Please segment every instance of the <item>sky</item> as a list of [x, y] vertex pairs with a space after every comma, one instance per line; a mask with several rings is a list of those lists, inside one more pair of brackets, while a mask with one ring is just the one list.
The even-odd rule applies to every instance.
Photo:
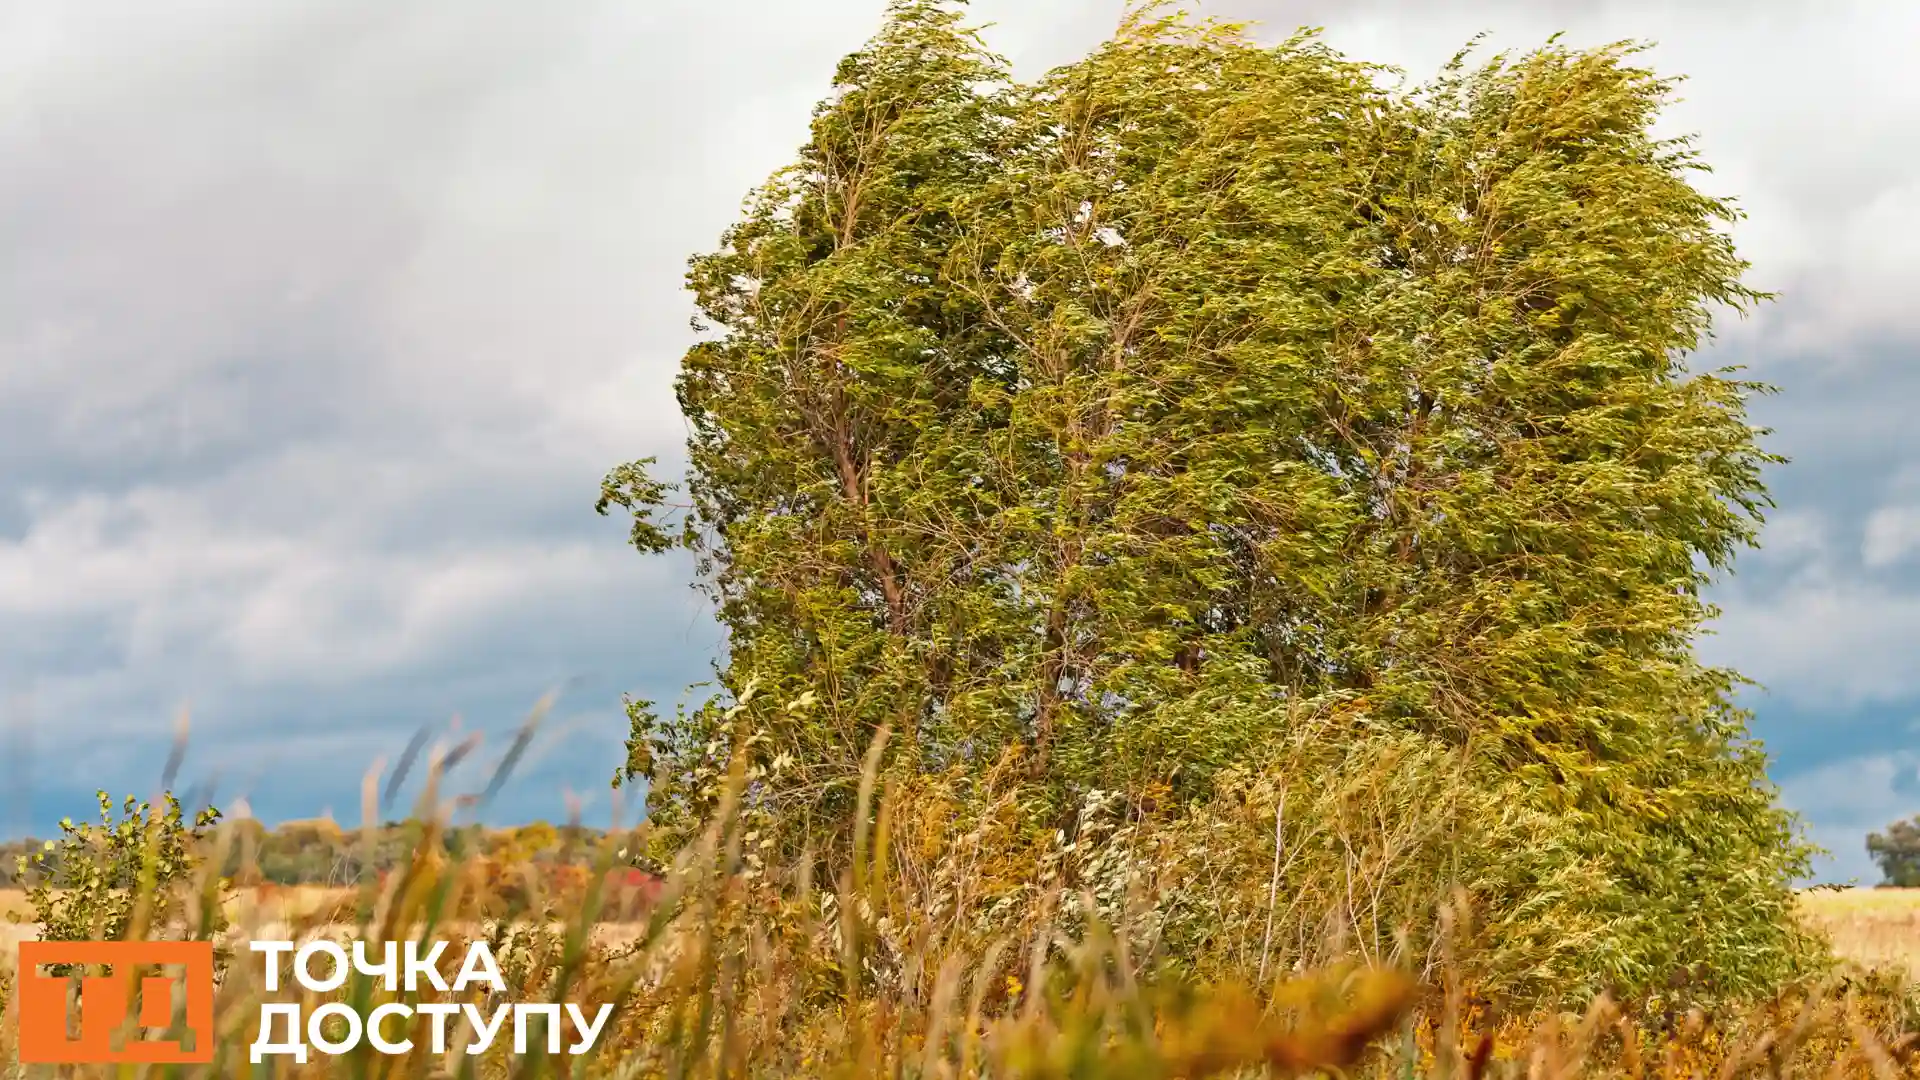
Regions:
[[[881, 0], [578, 0], [559, 6], [500, 0], [65, 1], [0, 5], [0, 762], [0, 833], [38, 832], [90, 810], [94, 788], [145, 795], [157, 786], [183, 715], [189, 731], [183, 776], [269, 821], [327, 813], [358, 823], [364, 773], [422, 729], [482, 733], [485, 747], [455, 785], [473, 788], [539, 699], [558, 692], [531, 753], [488, 813], [497, 820], [630, 817], [607, 786], [624, 737], [623, 692], [671, 704], [709, 674], [722, 637], [689, 585], [691, 565], [626, 549], [623, 524], [590, 511], [606, 468], [650, 453], [675, 462], [686, 434], [669, 386], [691, 334], [683, 263], [715, 243], [749, 189], [790, 158], [838, 60], [877, 28]], [[1699, 365], [1739, 364], [1782, 390], [1754, 410], [1782, 455], [1766, 543], [1712, 592], [1723, 613], [1701, 653], [1761, 684], [1744, 694], [1785, 801], [1832, 852], [1821, 879], [1875, 881], [1863, 836], [1920, 809], [1920, 432], [1910, 403], [1920, 404], [1920, 144], [1909, 135], [1920, 92], [1905, 44], [1920, 39], [1920, 5], [1904, 3], [1353, 0], [1219, 0], [1202, 11], [1260, 21], [1264, 38], [1316, 24], [1343, 53], [1428, 75], [1478, 31], [1496, 48], [1651, 39], [1656, 69], [1690, 77], [1663, 128], [1699, 134], [1714, 193], [1736, 195], [1749, 214], [1734, 235], [1775, 303], [1726, 326]], [[1077, 57], [1115, 27], [1114, 0], [976, 0], [972, 15], [1023, 76]]]

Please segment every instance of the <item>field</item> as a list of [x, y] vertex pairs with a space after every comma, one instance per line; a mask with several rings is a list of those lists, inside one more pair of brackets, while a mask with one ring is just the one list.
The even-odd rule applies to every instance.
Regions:
[[[1121, 1050], [1106, 1045], [1105, 1010], [1151, 1000], [1128, 998], [1117, 983], [1093, 998], [1077, 995], [1013, 1013], [978, 1028], [970, 1020], [960, 1054], [992, 1056], [1008, 1068], [994, 1076], [1072, 1078], [1243, 1075], [1230, 1068], [1187, 1071], [1185, 1054], [1203, 1054], [1194, 1060], [1359, 1063], [1359, 1051], [1392, 1031], [1412, 998], [1401, 996], [1404, 980], [1339, 983], [1346, 1005], [1295, 1030], [1245, 1010], [1250, 1000], [1228, 991], [1176, 1015], [1185, 1035]], [[849, 1038], [845, 1020], [857, 1021], [876, 1058], [848, 1076], [901, 1075], [886, 1062], [926, 1056], [925, 1046], [903, 1034], [902, 1017], [920, 1024], [955, 1024], [953, 986], [929, 999], [887, 999], [888, 1015], [833, 1009], [814, 1027], [799, 1012], [790, 973], [762, 940], [756, 969], [775, 989], [760, 992], [726, 1037], [727, 1052], [784, 1063], [754, 1075], [804, 1075]], [[1854, 1014], [1850, 1005], [1806, 1011], [1804, 999], [1784, 1013], [1757, 1013], [1751, 1026], [1711, 1030], [1688, 1028], [1657, 1036], [1661, 1077], [1703, 1075], [1734, 1063], [1759, 1061], [1777, 1044], [1793, 1062], [1832, 1064], [1835, 1075], [1920, 1076], [1920, 1060], [1900, 1050], [1899, 1066], [1860, 1018], [1883, 1031], [1890, 1018], [1880, 1003]], [[1360, 1076], [1549, 1077], [1557, 1079], [1624, 1075], [1646, 1080], [1654, 1074], [1634, 1066], [1624, 1073], [1580, 1064], [1588, 1052], [1608, 1052], [1594, 1011], [1576, 1033], [1563, 1030], [1553, 1017], [1519, 1019], [1460, 1042], [1461, 1056], [1478, 1040], [1471, 1068], [1463, 1055], [1442, 1069], [1437, 1060], [1438, 1027], [1411, 1028]], [[711, 983], [719, 971], [710, 957], [690, 966], [683, 961], [653, 969], [659, 982], [610, 1035], [608, 1049], [626, 1061], [645, 1054], [654, 1067], [631, 1075], [688, 1076], [689, 1062], [705, 1061], [715, 1045], [705, 1035], [676, 1029], [674, 1017], [741, 992]], [[1804, 918], [1829, 934], [1840, 956], [1884, 970], [1901, 969], [1920, 977], [1920, 889], [1803, 893]], [[234, 897], [230, 914], [255, 935], [286, 936], [285, 922], [326, 910], [348, 896], [347, 890], [306, 886]], [[0, 921], [0, 985], [14, 962], [12, 943], [33, 934], [21, 892], [0, 890], [0, 919], [17, 916], [21, 922]], [[1041, 1044], [1073, 1044], [1093, 1071], [1039, 1068], [1022, 1056]], [[1093, 1068], [1095, 1043], [1118, 1063], [1150, 1052], [1176, 1064], [1139, 1070]], [[397, 1062], [389, 1079], [451, 1076], [440, 1057]], [[310, 1069], [280, 1061], [267, 1075], [294, 1080], [335, 1075], [325, 1059], [315, 1058]], [[606, 947], [630, 942], [641, 926], [608, 922], [592, 933]], [[701, 957], [698, 928], [688, 925], [664, 955]], [[544, 965], [537, 952], [507, 964], [524, 978]], [[339, 940], [354, 935], [350, 925], [313, 926], [307, 927]], [[20, 1080], [21, 1074], [8, 1070], [5, 1032], [0, 1032], [0, 1078]], [[950, 1064], [926, 1074], [957, 1078], [984, 1074]], [[1336, 985], [1304, 976], [1320, 993]], [[1009, 975], [1007, 992], [1019, 993], [1020, 980]], [[446, 926], [439, 932], [462, 936], [466, 928]], [[507, 1073], [485, 1073], [487, 1080], [508, 1080]]]
[[1838, 954], [1871, 967], [1904, 968], [1912, 976], [1920, 979], [1920, 889], [1855, 889], [1838, 892], [1803, 893], [1803, 906], [1810, 921], [1830, 934]]
[[[274, 889], [272, 895], [264, 900], [249, 891], [236, 896], [227, 905], [228, 915], [237, 928], [281, 927], [348, 900], [354, 895], [351, 889], [313, 886]], [[0, 972], [12, 970], [11, 946], [18, 940], [34, 936], [34, 927], [28, 920], [31, 914], [23, 890], [0, 888]], [[635, 937], [640, 924], [608, 922], [596, 928], [595, 939], [608, 946], [617, 946]], [[344, 935], [352, 931], [344, 924], [331, 925], [330, 933]]]
[[[1802, 901], [1807, 921], [1830, 934], [1838, 955], [1873, 968], [1904, 969], [1913, 977], [1920, 980], [1920, 889], [1855, 889], [1803, 893]], [[271, 922], [300, 917], [347, 897], [347, 890], [312, 887], [279, 889], [255, 915]], [[0, 920], [28, 914], [21, 891], [0, 889]], [[259, 901], [251, 896], [237, 897], [229, 911], [236, 917]], [[24, 928], [0, 924], [0, 941], [10, 942], [21, 936]], [[620, 927], [607, 926], [605, 936], [622, 937]]]

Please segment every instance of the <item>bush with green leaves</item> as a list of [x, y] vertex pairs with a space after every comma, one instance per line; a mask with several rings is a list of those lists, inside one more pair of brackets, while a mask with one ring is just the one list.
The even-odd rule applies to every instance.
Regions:
[[[1690, 366], [1716, 311], [1759, 302], [1725, 231], [1737, 208], [1693, 184], [1702, 167], [1687, 142], [1651, 134], [1673, 83], [1635, 64], [1635, 47], [1545, 48], [1469, 67], [1463, 53], [1430, 84], [1403, 89], [1305, 34], [1267, 47], [1237, 28], [1138, 9], [1109, 43], [1031, 83], [1016, 81], [946, 3], [896, 0], [879, 35], [842, 63], [797, 160], [756, 193], [718, 250], [691, 263], [704, 337], [686, 356], [676, 388], [690, 427], [688, 497], [676, 532], [671, 487], [637, 461], [609, 473], [598, 508], [627, 507], [641, 550], [691, 549], [730, 636], [718, 694], [663, 719], [637, 701], [623, 778], [646, 777], [650, 814], [667, 837], [710, 815], [712, 779], [736, 751], [752, 760], [746, 801], [783, 857], [811, 850], [832, 874], [850, 858], [857, 778], [874, 732], [892, 730], [883, 770], [898, 781], [952, 777], [954, 798], [985, 806], [987, 778], [1017, 758], [1012, 831], [1028, 847], [1072, 834], [1088, 797], [1109, 792], [1137, 832], [1189, 837], [1276, 768], [1292, 792], [1372, 791], [1391, 804], [1444, 775], [1436, 808], [1379, 835], [1424, 838], [1392, 860], [1347, 844], [1330, 823], [1293, 820], [1232, 833], [1248, 846], [1208, 854], [1256, 891], [1296, 828], [1328, 846], [1305, 896], [1408, 918], [1415, 950], [1432, 941], [1440, 878], [1455, 877], [1508, 942], [1487, 978], [1533, 1000], [1578, 1000], [1601, 986], [1649, 993], [1686, 972], [1705, 997], [1754, 997], [1820, 955], [1794, 925], [1791, 886], [1811, 855], [1771, 788], [1732, 692], [1739, 675], [1701, 664], [1691, 645], [1713, 610], [1701, 590], [1758, 536], [1768, 463], [1744, 406], [1766, 387]], [[1250, 925], [1192, 926], [1194, 949], [1246, 940]]]
[[176, 796], [166, 793], [160, 809], [128, 795], [116, 814], [112, 798], [103, 790], [97, 793], [100, 819], [97, 824], [60, 820], [61, 839], [46, 841], [41, 851], [21, 858], [20, 874], [32, 880], [26, 898], [42, 939], [59, 941], [122, 940], [134, 929], [150, 927], [149, 936], [178, 932], [183, 928], [197, 936], [211, 936], [225, 925], [219, 903], [196, 903], [190, 893], [202, 877], [207, 830], [218, 822], [221, 813], [213, 807], [202, 808], [189, 823]]

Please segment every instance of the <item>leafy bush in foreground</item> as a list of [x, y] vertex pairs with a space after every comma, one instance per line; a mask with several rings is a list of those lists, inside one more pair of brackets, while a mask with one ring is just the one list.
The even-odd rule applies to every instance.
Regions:
[[165, 927], [189, 922], [189, 916], [208, 916], [213, 931], [221, 928], [219, 907], [190, 912], [179, 904], [180, 887], [197, 876], [206, 831], [220, 820], [219, 810], [210, 807], [199, 810], [189, 824], [180, 803], [170, 792], [163, 796], [161, 808], [128, 796], [116, 814], [109, 794], [98, 791], [99, 824], [60, 821], [61, 841], [47, 841], [40, 852], [19, 857], [18, 877], [27, 883], [26, 898], [34, 913], [40, 939], [64, 941], [117, 940], [128, 937], [146, 937], [148, 926]]

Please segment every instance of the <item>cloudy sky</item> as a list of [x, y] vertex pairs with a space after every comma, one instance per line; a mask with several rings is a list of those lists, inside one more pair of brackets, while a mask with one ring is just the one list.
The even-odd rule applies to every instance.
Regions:
[[[92, 787], [146, 793], [157, 781], [182, 707], [193, 724], [186, 773], [271, 820], [329, 810], [357, 822], [361, 773], [425, 725], [483, 731], [496, 753], [543, 692], [562, 691], [546, 735], [494, 811], [498, 818], [564, 817], [571, 790], [603, 821], [625, 690], [669, 703], [706, 674], [719, 640], [678, 562], [642, 559], [590, 507], [606, 466], [647, 453], [675, 459], [684, 433], [668, 387], [688, 337], [683, 258], [712, 244], [749, 188], [789, 157], [837, 59], [875, 28], [881, 0], [581, 0], [552, 6], [508, 0], [65, 1], [0, 6], [0, 759], [8, 762], [0, 831], [36, 830], [87, 807]], [[1908, 133], [1920, 96], [1903, 44], [1920, 39], [1920, 4], [1704, 0], [1688, 3], [1219, 0], [1210, 11], [1263, 20], [1269, 35], [1315, 23], [1346, 53], [1428, 74], [1478, 30], [1499, 46], [1529, 46], [1562, 29], [1576, 45], [1652, 38], [1659, 68], [1692, 77], [1667, 126], [1701, 133], [1716, 191], [1739, 195], [1752, 216], [1738, 233], [1760, 286], [1784, 295], [1756, 318], [1726, 327], [1710, 362], [1741, 362], [1784, 391], [1759, 409], [1793, 464], [1773, 477], [1781, 505], [1766, 548], [1716, 591], [1726, 615], [1705, 650], [1766, 686], [1749, 697], [1785, 796], [1836, 855], [1825, 876], [1871, 875], [1861, 836], [1920, 807], [1920, 521], [1919, 369], [1920, 155]], [[992, 43], [1028, 74], [1081, 53], [1116, 23], [1114, 0], [978, 0]]]

